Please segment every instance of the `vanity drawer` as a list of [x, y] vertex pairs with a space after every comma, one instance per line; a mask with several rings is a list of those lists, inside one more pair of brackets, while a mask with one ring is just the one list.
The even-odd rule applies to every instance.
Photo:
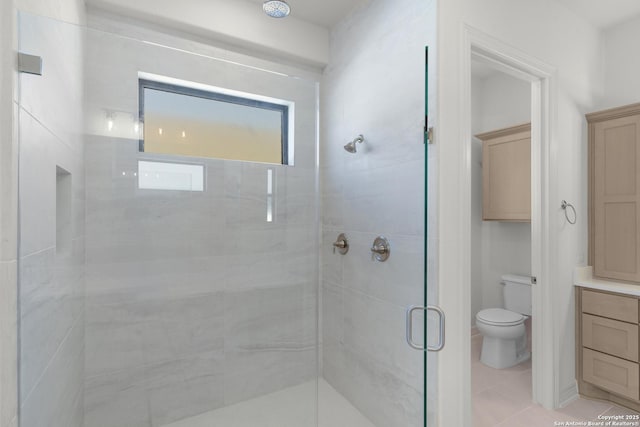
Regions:
[[638, 322], [638, 300], [632, 297], [623, 296], [604, 293], [591, 291], [584, 289], [582, 291], [582, 312], [637, 324]]
[[584, 348], [583, 351], [583, 380], [587, 382], [614, 393], [637, 401], [639, 399], [640, 383], [640, 372], [638, 363], [632, 362]]
[[585, 347], [632, 361], [638, 362], [638, 325], [632, 324], [586, 314], [582, 314], [582, 340]]

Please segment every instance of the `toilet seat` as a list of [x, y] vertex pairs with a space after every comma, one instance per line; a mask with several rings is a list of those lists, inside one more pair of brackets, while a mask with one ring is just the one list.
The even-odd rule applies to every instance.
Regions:
[[522, 315], [522, 314], [499, 308], [483, 309], [476, 315], [476, 320], [488, 325], [499, 326], [512, 326], [522, 324], [527, 317]]

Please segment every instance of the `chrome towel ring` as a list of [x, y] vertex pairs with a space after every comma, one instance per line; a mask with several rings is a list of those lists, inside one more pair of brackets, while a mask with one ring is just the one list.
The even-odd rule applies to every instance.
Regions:
[[[561, 208], [564, 210], [565, 216], [569, 224], [575, 224], [577, 220], [577, 214], [575, 209], [573, 205], [567, 202], [566, 200], [562, 200], [561, 204]], [[573, 220], [572, 220], [570, 215], [567, 213], [569, 207], [573, 212]]]

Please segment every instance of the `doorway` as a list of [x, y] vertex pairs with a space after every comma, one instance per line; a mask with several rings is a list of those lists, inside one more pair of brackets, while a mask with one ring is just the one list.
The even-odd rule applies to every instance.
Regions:
[[[554, 387], [554, 337], [552, 332], [553, 312], [552, 296], [549, 287], [549, 274], [550, 256], [548, 230], [548, 186], [550, 95], [552, 68], [468, 26], [465, 30], [465, 44], [463, 88], [461, 102], [465, 113], [461, 119], [463, 135], [473, 135], [472, 98], [472, 64], [481, 64], [485, 69], [500, 73], [520, 88], [522, 94], [529, 88], [529, 115], [531, 123], [531, 219], [529, 231], [519, 230], [521, 237], [530, 233], [530, 243], [523, 243], [531, 252], [523, 257], [530, 259], [530, 272], [522, 271], [529, 274], [536, 284], [531, 287], [532, 309], [530, 332], [532, 349], [535, 355], [531, 360], [531, 400], [550, 410], [558, 406], [558, 397]], [[470, 295], [474, 279], [472, 267], [474, 258], [472, 241], [473, 147], [472, 138], [466, 138], [464, 178], [464, 202], [466, 206], [462, 206], [461, 224], [467, 232], [463, 234], [463, 273], [464, 287]], [[468, 326], [472, 324], [471, 307], [471, 298], [467, 298], [463, 314]], [[505, 273], [517, 273], [517, 271], [505, 271]], [[471, 396], [471, 383], [470, 388], [467, 395]]]
[[[535, 357], [531, 342], [531, 287], [532, 247], [530, 214], [531, 188], [530, 158], [531, 88], [530, 82], [506, 74], [480, 58], [471, 58], [471, 253], [470, 257], [471, 339], [471, 395], [474, 425], [496, 425], [532, 405], [532, 361]], [[505, 400], [499, 412], [490, 403]]]

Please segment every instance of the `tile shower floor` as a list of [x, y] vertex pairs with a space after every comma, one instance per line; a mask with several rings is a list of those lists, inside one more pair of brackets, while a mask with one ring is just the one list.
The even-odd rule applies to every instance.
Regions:
[[376, 427], [324, 380], [320, 379], [317, 383], [313, 381], [233, 405], [222, 408], [169, 424], [163, 427], [301, 427], [316, 425], [312, 422], [315, 416], [314, 405], [317, 396], [319, 404], [319, 427]]
[[532, 403], [532, 392], [531, 361], [519, 365], [511, 368], [499, 370], [486, 366], [480, 362], [480, 354], [482, 342], [482, 336], [477, 334], [472, 336], [471, 349], [473, 427], [550, 427], [560, 425], [572, 425], [566, 422], [581, 422], [598, 421], [598, 415], [629, 415], [637, 413], [629, 409], [612, 404], [598, 401], [579, 398], [564, 408], [554, 411], [549, 411], [538, 405]]

